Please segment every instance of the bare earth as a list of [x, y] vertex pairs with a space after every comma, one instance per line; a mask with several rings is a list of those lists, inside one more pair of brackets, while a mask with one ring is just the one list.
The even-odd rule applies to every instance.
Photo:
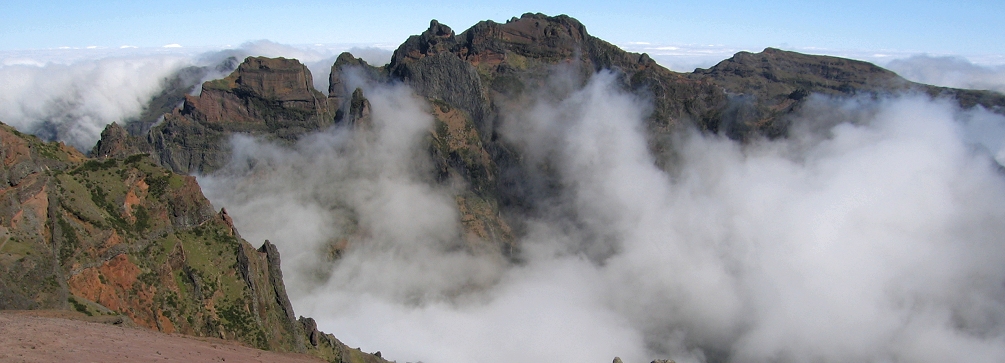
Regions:
[[244, 346], [239, 343], [210, 338], [196, 338], [162, 333], [140, 328], [109, 324], [116, 319], [88, 317], [75, 312], [59, 311], [0, 311], [0, 362], [229, 362], [263, 362], [318, 363], [323, 361], [308, 355], [270, 352]]

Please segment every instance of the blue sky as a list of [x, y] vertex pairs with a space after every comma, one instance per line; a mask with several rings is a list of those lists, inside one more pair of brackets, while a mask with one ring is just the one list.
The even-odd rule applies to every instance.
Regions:
[[1005, 54], [1005, 5], [998, 1], [951, 2], [947, 1], [843, 1], [839, 2], [785, 1], [754, 3], [739, 1], [677, 1], [624, 3], [609, 1], [530, 1], [522, 0], [488, 3], [449, 0], [432, 2], [372, 1], [320, 1], [304, 0], [259, 2], [255, 1], [39, 1], [5, 0], [4, 11], [0, 12], [0, 50], [98, 46], [103, 47], [137, 46], [153, 47], [176, 43], [185, 46], [237, 45], [250, 40], [266, 39], [287, 44], [331, 43], [379, 43], [395, 45], [426, 28], [432, 17], [461, 31], [480, 20], [502, 21], [525, 12], [564, 13], [581, 20], [592, 34], [617, 44], [642, 41], [657, 44], [713, 44], [757, 49], [762, 47], [842, 49], [847, 50], [892, 50], [917, 53], [971, 55], [980, 54]]

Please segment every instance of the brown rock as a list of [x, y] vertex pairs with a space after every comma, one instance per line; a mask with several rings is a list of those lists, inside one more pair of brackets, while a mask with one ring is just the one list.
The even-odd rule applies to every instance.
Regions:
[[149, 145], [143, 142], [137, 138], [128, 134], [127, 130], [116, 123], [111, 123], [105, 127], [101, 134], [101, 138], [91, 151], [91, 156], [98, 158], [123, 158], [143, 152], [149, 152]]

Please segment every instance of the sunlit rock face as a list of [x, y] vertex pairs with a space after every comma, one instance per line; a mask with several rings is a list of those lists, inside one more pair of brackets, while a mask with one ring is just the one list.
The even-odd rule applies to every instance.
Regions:
[[[212, 263], [237, 260], [236, 270], [213, 270], [212, 276], [240, 276], [253, 298], [244, 303], [274, 309], [274, 321], [306, 333], [290, 347], [336, 344], [315, 328], [351, 332], [352, 338], [408, 359], [431, 361], [592, 360], [620, 355], [633, 362], [668, 356], [678, 361], [813, 361], [951, 359], [946, 350], [924, 348], [936, 339], [952, 347], [974, 347], [971, 357], [992, 361], [1002, 357], [1001, 249], [994, 243], [1002, 230], [1000, 169], [983, 151], [1003, 156], [1001, 117], [1005, 100], [1000, 93], [921, 86], [866, 62], [767, 49], [760, 53], [742, 52], [706, 70], [678, 74], [661, 67], [644, 54], [629, 53], [592, 36], [575, 18], [527, 14], [504, 23], [481, 22], [459, 34], [437, 21], [399, 46], [388, 65], [373, 66], [345, 52], [332, 64], [327, 96], [312, 88], [312, 74], [296, 60], [248, 57], [226, 78], [209, 82], [148, 130], [110, 125], [91, 154], [110, 160], [86, 168], [65, 166], [66, 174], [111, 179], [127, 230], [172, 225], [179, 241], [154, 265], [117, 255], [72, 277], [64, 290], [115, 311], [159, 304], [160, 287], [127, 294], [117, 292], [156, 268], [173, 273], [189, 271], [208, 238], [272, 240], [260, 250], [208, 250]], [[188, 180], [152, 166], [197, 176], [208, 197], [228, 213], [205, 211], [206, 201], [158, 203], [149, 196], [163, 177]], [[42, 221], [55, 196], [37, 193], [49, 184], [25, 183], [18, 226], [66, 239]], [[167, 311], [136, 316], [143, 325], [189, 329]], [[216, 296], [203, 281], [190, 288], [196, 302]], [[273, 258], [281, 249], [286, 264], [284, 289]], [[201, 280], [179, 273], [178, 293]], [[315, 318], [292, 322], [292, 307], [308, 311]], [[19, 181], [31, 167], [12, 167], [8, 174]], [[254, 343], [259, 341], [253, 329], [233, 337]], [[51, 293], [39, 301], [63, 301]], [[207, 312], [192, 319], [211, 321]]]

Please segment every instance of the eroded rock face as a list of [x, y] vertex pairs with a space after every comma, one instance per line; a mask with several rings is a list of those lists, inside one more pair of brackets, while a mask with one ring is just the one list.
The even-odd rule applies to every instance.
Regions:
[[740, 52], [708, 69], [697, 69], [689, 78], [710, 80], [724, 89], [729, 95], [730, 101], [725, 110], [721, 123], [705, 125], [707, 129], [724, 134], [735, 139], [744, 139], [753, 136], [786, 137], [790, 125], [786, 117], [799, 109], [810, 94], [820, 94], [835, 97], [867, 96], [874, 97], [888, 96], [901, 93], [916, 93], [934, 96], [946, 96], [956, 99], [962, 108], [969, 108], [978, 105], [1000, 112], [1005, 105], [1005, 95], [984, 91], [962, 90], [931, 86], [911, 82], [890, 71], [867, 62], [828, 56], [809, 55], [769, 48], [759, 53]]
[[[193, 177], [176, 174], [159, 166], [145, 154], [117, 157], [130, 148], [122, 146], [124, 130], [110, 125], [103, 144], [96, 147], [106, 157], [92, 160], [64, 144], [46, 143], [0, 123], [0, 173], [4, 180], [0, 187], [0, 309], [68, 309], [95, 316], [122, 316], [143, 327], [171, 333], [232, 339], [268, 350], [305, 352], [348, 362], [353, 353], [332, 336], [320, 345], [311, 345], [301, 323], [297, 320], [284, 289], [278, 251], [268, 241], [258, 250], [240, 237], [224, 210], [216, 214]], [[359, 352], [356, 362], [368, 356]], [[381, 361], [371, 355], [368, 361]]]
[[229, 134], [242, 133], [292, 142], [304, 134], [322, 129], [334, 123], [337, 107], [332, 107], [326, 96], [313, 88], [311, 72], [297, 60], [278, 58], [248, 57], [229, 77], [204, 83], [198, 96], [187, 95], [182, 106], [164, 117], [163, 123], [152, 128], [145, 139], [161, 164], [179, 173], [207, 173], [217, 169], [229, 160], [230, 151], [226, 141]]
[[484, 136], [491, 136], [496, 115], [491, 111], [498, 108], [497, 99], [518, 98], [525, 92], [534, 90], [560, 67], [579, 77], [576, 81], [584, 83], [595, 72], [607, 69], [619, 72], [626, 90], [649, 93], [656, 106], [651, 119], [654, 131], [667, 129], [669, 125], [696, 120], [715, 120], [717, 108], [724, 106], [725, 96], [721, 89], [701, 79], [690, 79], [659, 66], [646, 55], [626, 52], [609, 43], [589, 35], [584, 26], [576, 20], [564, 15], [552, 17], [529, 13], [501, 24], [490, 21], [480, 22], [459, 35], [434, 20], [424, 33], [411, 37], [396, 50], [388, 68], [390, 73], [412, 85], [418, 93], [430, 98], [442, 100], [471, 114]]
[[170, 114], [139, 143], [123, 138], [118, 130], [110, 130], [95, 154], [113, 154], [118, 150], [148, 150], [131, 145], [146, 143], [160, 164], [180, 173], [210, 173], [229, 160], [228, 136], [238, 132], [289, 142], [339, 122], [364, 128], [369, 126], [370, 105], [360, 85], [401, 81], [430, 102], [435, 124], [428, 149], [439, 182], [466, 185], [455, 197], [468, 245], [472, 251], [500, 251], [509, 255], [518, 248], [512, 243], [523, 228], [505, 215], [532, 213], [533, 199], [551, 193], [546, 187], [555, 181], [530, 179], [517, 149], [498, 136], [504, 113], [525, 107], [542, 93], [552, 78], [560, 78], [572, 88], [582, 86], [596, 71], [612, 71], [623, 90], [653, 103], [646, 125], [650, 149], [661, 163], [672, 159], [672, 132], [688, 126], [738, 139], [785, 136], [789, 127], [787, 116], [798, 110], [810, 94], [819, 93], [841, 97], [865, 93], [877, 95], [914, 90], [934, 95], [947, 94], [957, 97], [965, 107], [981, 104], [989, 108], [1005, 104], [1004, 96], [986, 92], [952, 90], [913, 84], [886, 70], [864, 62], [768, 49], [760, 53], [742, 52], [712, 68], [687, 74], [673, 72], [659, 65], [645, 54], [629, 53], [589, 34], [583, 24], [570, 17], [528, 13], [503, 23], [483, 21], [460, 33], [434, 19], [423, 33], [410, 37], [396, 49], [389, 64], [378, 68], [343, 52], [332, 66], [327, 98], [311, 88], [311, 73], [296, 60], [247, 58], [229, 77], [206, 83], [200, 96], [188, 96], [183, 106]]
[[149, 144], [143, 140], [134, 136], [130, 135], [126, 129], [116, 123], [111, 123], [105, 127], [101, 134], [101, 138], [91, 151], [90, 156], [98, 158], [125, 158], [129, 156], [145, 152], [148, 153], [152, 151]]
[[[661, 67], [645, 55], [629, 53], [590, 35], [581, 23], [567, 16], [550, 17], [540, 14], [525, 14], [502, 24], [484, 20], [458, 35], [449, 27], [434, 20], [426, 31], [407, 40], [395, 51], [391, 61], [385, 68], [390, 76], [407, 84], [418, 94], [430, 100], [436, 124], [430, 151], [441, 181], [462, 179], [470, 188], [456, 197], [470, 247], [481, 248], [494, 245], [496, 250], [511, 253], [517, 249], [512, 243], [520, 228], [504, 217], [507, 213], [526, 214], [535, 196], [544, 193], [528, 183], [526, 167], [512, 145], [507, 145], [498, 134], [504, 113], [525, 107], [536, 99], [553, 78], [560, 78], [576, 87], [581, 86], [597, 71], [612, 70], [625, 91], [638, 93], [642, 97], [653, 100], [655, 106], [649, 124], [651, 145], [656, 151], [666, 148], [664, 135], [681, 126], [696, 123], [716, 123], [727, 100], [725, 91], [706, 80], [689, 78]], [[481, 244], [469, 241], [488, 241]]]

